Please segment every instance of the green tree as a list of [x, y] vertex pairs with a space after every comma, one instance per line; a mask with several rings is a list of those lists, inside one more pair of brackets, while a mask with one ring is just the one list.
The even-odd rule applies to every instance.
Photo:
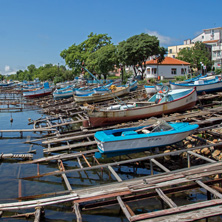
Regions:
[[91, 33], [88, 37], [88, 39], [78, 45], [74, 44], [67, 49], [63, 50], [60, 54], [60, 55], [65, 61], [68, 66], [68, 67], [73, 69], [74, 73], [80, 73], [81, 69], [81, 64], [84, 63], [87, 65], [86, 62], [87, 58], [93, 53], [100, 49], [100, 48], [105, 46], [111, 44], [111, 37], [108, 37], [107, 34], [95, 34]]
[[208, 70], [212, 65], [212, 63], [210, 59], [210, 53], [207, 49], [204, 43], [200, 42], [196, 42], [194, 46], [191, 48], [185, 48], [181, 50], [178, 54], [177, 59], [179, 59], [190, 63], [191, 68], [194, 68], [199, 70], [203, 69], [201, 67], [201, 62], [206, 66]]
[[142, 79], [145, 72], [146, 66], [145, 68], [145, 63], [149, 57], [154, 55], [158, 55], [158, 59], [159, 63], [164, 57], [164, 54], [166, 54], [166, 49], [162, 47], [159, 46], [159, 41], [157, 37], [148, 35], [149, 34], [141, 33], [143, 34], [133, 36], [128, 39], [125, 41], [120, 42], [118, 46], [118, 54], [119, 62], [127, 66], [132, 66], [134, 70], [136, 76], [140, 69], [142, 72]]
[[112, 45], [114, 44], [110, 44], [105, 46], [104, 46], [95, 51], [94, 53], [90, 54], [86, 61], [88, 69], [91, 70], [100, 75], [103, 74], [106, 79], [106, 77], [109, 71], [113, 71], [114, 70], [114, 66], [118, 63], [117, 59], [116, 50], [116, 46]]

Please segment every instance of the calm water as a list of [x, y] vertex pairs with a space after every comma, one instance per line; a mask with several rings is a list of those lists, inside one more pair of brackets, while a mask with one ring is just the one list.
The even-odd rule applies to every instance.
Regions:
[[[20, 182], [18, 178], [35, 175], [37, 174], [37, 164], [20, 164], [19, 161], [11, 160], [0, 162], [0, 172], [1, 176], [0, 185], [0, 203], [14, 202], [18, 198], [19, 192], [18, 186]], [[32, 180], [21, 180], [22, 190], [21, 196], [27, 196], [62, 191], [66, 190], [64, 183], [61, 176], [50, 176]], [[42, 117], [42, 113], [38, 110], [30, 111], [26, 111], [21, 112], [7, 113], [0, 113], [0, 129], [22, 129], [33, 128], [33, 125], [28, 125], [28, 119], [30, 118], [34, 120]], [[20, 138], [20, 134], [16, 132], [17, 133], [4, 133], [2, 138], [0, 138], [0, 153], [11, 153], [15, 154], [24, 153], [28, 153], [31, 144], [25, 144], [26, 138], [28, 135], [32, 139], [41, 137], [41, 134], [37, 133], [24, 133], [24, 138]], [[66, 174], [73, 189], [88, 187], [111, 182], [115, 182], [114, 178], [109, 176], [109, 173], [105, 171], [102, 180], [99, 171], [85, 171]], [[116, 205], [96, 210], [82, 212], [83, 221], [98, 221], [117, 222], [128, 221], [120, 210], [120, 208]], [[76, 221], [75, 215], [72, 211], [72, 207], [71, 203], [66, 203], [45, 207], [45, 217], [44, 221], [71, 222]], [[170, 197], [178, 206], [198, 201], [202, 201], [207, 199], [205, 191], [200, 189], [196, 190], [192, 190], [189, 194], [175, 194]], [[154, 198], [145, 200], [128, 203], [129, 205], [136, 214], [158, 210], [161, 205], [158, 199]], [[116, 169], [119, 175], [123, 180], [150, 174], [149, 170], [140, 168], [137, 169], [137, 174], [133, 174], [133, 169], [125, 166]], [[57, 163], [40, 164], [40, 173], [44, 173], [58, 170]], [[33, 159], [36, 159], [44, 156], [43, 151], [44, 148], [39, 141], [31, 148], [36, 150]], [[65, 168], [69, 169], [78, 167], [78, 163], [74, 160], [64, 161]], [[1, 221], [33, 221], [33, 218], [27, 219], [16, 219], [2, 218]], [[222, 221], [220, 217], [215, 217], [208, 220], [209, 221]], [[9, 212], [3, 214], [3, 217], [15, 214], [17, 212]], [[33, 209], [29, 210], [17, 211], [18, 213], [33, 212]], [[9, 122], [11, 117], [13, 118], [13, 123]], [[202, 222], [206, 220], [198, 220]]]

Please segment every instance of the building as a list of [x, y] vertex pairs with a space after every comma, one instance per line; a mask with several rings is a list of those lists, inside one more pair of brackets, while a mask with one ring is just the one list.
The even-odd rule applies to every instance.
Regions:
[[186, 48], [190, 49], [190, 48], [194, 46], [194, 44], [193, 42], [192, 44], [190, 39], [186, 40], [184, 40], [184, 44], [183, 45], [169, 46], [168, 49], [168, 57], [175, 58], [177, 57], [179, 52], [180, 52], [181, 49]]
[[166, 78], [168, 79], [175, 78], [175, 76], [183, 76], [189, 73], [190, 67], [190, 63], [186, 62], [176, 59], [169, 57], [165, 57], [165, 58], [161, 63], [157, 63], [157, 59], [153, 59], [149, 61], [146, 61], [146, 66], [145, 77], [148, 78], [154, 78], [161, 79]]
[[169, 46], [168, 49], [168, 56], [174, 58], [176, 58], [180, 50], [184, 48], [189, 48], [193, 47], [196, 42], [203, 42], [206, 46], [211, 55], [211, 60], [214, 62], [213, 67], [217, 69], [222, 67], [222, 27], [217, 27], [219, 28], [204, 29], [202, 33], [197, 36], [194, 39], [190, 40], [190, 39], [184, 41], [184, 45]]
[[196, 37], [192, 40], [192, 43], [194, 43], [198, 41], [202, 42], [208, 46], [211, 47], [211, 56], [213, 63], [214, 61], [213, 67], [217, 68], [221, 68], [222, 62], [222, 27], [217, 27], [219, 28], [204, 29], [203, 32]]

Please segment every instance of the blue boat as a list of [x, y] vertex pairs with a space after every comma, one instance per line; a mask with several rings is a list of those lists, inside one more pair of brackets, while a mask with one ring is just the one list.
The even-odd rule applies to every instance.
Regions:
[[191, 124], [187, 122], [182, 122], [168, 123], [162, 120], [158, 120], [153, 124], [142, 126], [127, 128], [108, 130], [96, 132], [94, 136], [100, 153], [121, 153], [132, 152], [151, 149], [151, 148], [164, 146], [176, 143], [184, 139], [189, 135], [196, 129], [199, 127], [197, 124]]
[[207, 93], [216, 92], [222, 91], [222, 82], [220, 77], [216, 76], [208, 76], [210, 77], [200, 78], [196, 81], [185, 83], [178, 83], [170, 82], [170, 86], [172, 90], [177, 89], [193, 88], [196, 87], [196, 90], [198, 94], [202, 94], [203, 92]]
[[72, 85], [68, 85], [70, 86], [63, 87], [65, 88], [57, 89], [53, 92], [53, 96], [55, 100], [67, 98], [73, 97], [73, 93], [75, 89]]

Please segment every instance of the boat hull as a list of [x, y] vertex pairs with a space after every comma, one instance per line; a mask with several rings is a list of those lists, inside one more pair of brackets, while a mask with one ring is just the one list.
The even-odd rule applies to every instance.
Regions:
[[38, 90], [24, 93], [23, 94], [24, 97], [29, 98], [42, 97], [48, 95], [52, 93], [52, 89], [40, 89], [42, 90]]
[[194, 84], [180, 84], [170, 83], [170, 86], [172, 90], [177, 89], [182, 89], [187, 88], [187, 89], [191, 88], [196, 87], [196, 90], [198, 94], [200, 94], [204, 92], [208, 93], [213, 92], [217, 92], [222, 91], [222, 81], [218, 81], [218, 82], [207, 84], [198, 84], [200, 85]]
[[191, 132], [190, 131], [186, 131], [186, 132], [172, 134], [148, 137], [134, 139], [130, 139], [119, 141], [102, 142], [97, 140], [96, 140], [98, 148], [100, 152], [100, 153], [119, 152], [128, 152], [138, 150], [147, 150], [155, 147], [159, 147], [168, 145], [176, 143], [182, 140], [188, 136], [189, 136]]
[[83, 126], [88, 127], [96, 127], [110, 125], [119, 123], [124, 122], [133, 121], [141, 119], [148, 118], [154, 116], [158, 116], [175, 112], [179, 112], [184, 111], [193, 107], [196, 103], [197, 99], [197, 95], [195, 89], [193, 89], [190, 93], [185, 96], [178, 99], [172, 101], [159, 104], [150, 104], [146, 106], [138, 107], [133, 108], [124, 110], [112, 110], [98, 111], [94, 111], [88, 112], [89, 120], [83, 122]]
[[129, 87], [117, 87], [117, 89], [116, 91], [103, 94], [94, 94], [87, 96], [74, 96], [74, 100], [79, 103], [83, 103], [85, 102], [89, 103], [102, 101], [109, 100], [115, 98], [119, 96], [125, 95], [129, 93], [130, 89]]

